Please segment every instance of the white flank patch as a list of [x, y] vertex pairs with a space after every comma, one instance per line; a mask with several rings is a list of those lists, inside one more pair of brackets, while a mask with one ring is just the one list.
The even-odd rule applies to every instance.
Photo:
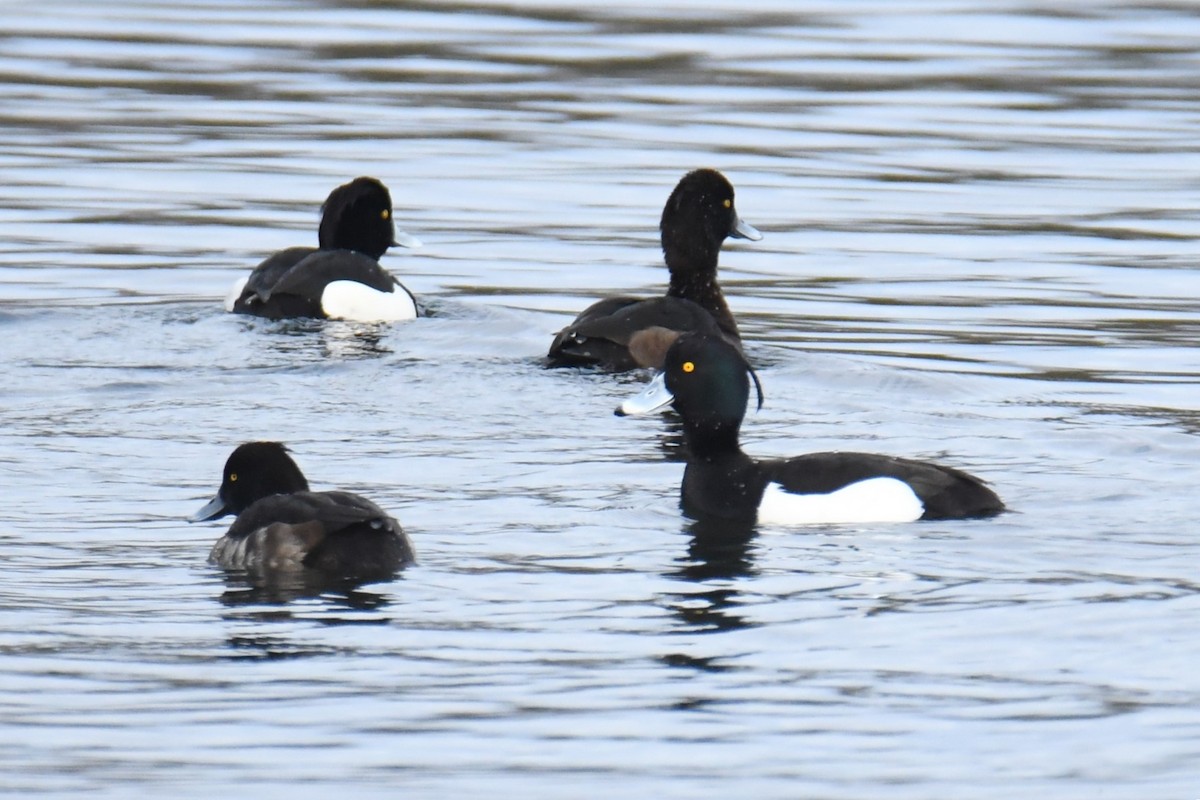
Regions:
[[246, 285], [249, 279], [248, 275], [236, 281], [227, 295], [224, 301], [224, 307], [227, 312], [233, 313], [235, 303], [240, 296]]
[[924, 512], [923, 503], [905, 482], [884, 476], [859, 481], [827, 494], [793, 494], [774, 483], [769, 484], [758, 509], [758, 522], [768, 524], [801, 525], [840, 523], [905, 522], [918, 520]]
[[399, 287], [391, 293], [380, 292], [358, 282], [342, 280], [330, 282], [326, 287], [321, 298], [322, 309], [329, 318], [365, 322], [389, 322], [415, 319], [417, 315], [415, 303], [407, 291]]

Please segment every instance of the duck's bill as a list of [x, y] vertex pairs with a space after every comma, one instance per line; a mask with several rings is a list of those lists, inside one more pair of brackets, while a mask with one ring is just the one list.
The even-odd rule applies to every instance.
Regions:
[[668, 406], [674, 399], [673, 395], [665, 385], [665, 375], [660, 372], [641, 393], [628, 399], [617, 408], [615, 413], [619, 416], [628, 416], [652, 413]]
[[232, 313], [236, 306], [237, 301], [241, 296], [249, 279], [248, 275], [236, 281], [228, 293], [224, 301], [224, 307], [227, 312]]
[[422, 246], [422, 242], [416, 237], [398, 230], [396, 230], [394, 238], [393, 245], [409, 248], [418, 248]]
[[745, 239], [753, 241], [758, 241], [763, 238], [762, 234], [753, 226], [739, 216], [730, 235], [735, 238]]
[[196, 522], [207, 521], [221, 517], [228, 513], [228, 508], [224, 500], [218, 495], [217, 495], [187, 520], [190, 522]]

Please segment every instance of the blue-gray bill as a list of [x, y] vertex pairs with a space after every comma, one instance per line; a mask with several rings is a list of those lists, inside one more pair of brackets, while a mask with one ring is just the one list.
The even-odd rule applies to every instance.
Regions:
[[422, 246], [421, 240], [416, 237], [398, 230], [395, 231], [393, 244], [399, 246], [407, 248], [418, 248]]
[[209, 502], [188, 519], [189, 522], [198, 522], [216, 519], [228, 513], [228, 508], [225, 502], [219, 494], [211, 499]]
[[666, 386], [664, 373], [659, 373], [647, 386], [643, 391], [623, 402], [615, 411], [616, 415], [623, 416], [638, 415], [652, 413], [665, 407], [674, 400], [674, 396]]
[[730, 235], [736, 238], [758, 241], [764, 237], [758, 230], [739, 216]]

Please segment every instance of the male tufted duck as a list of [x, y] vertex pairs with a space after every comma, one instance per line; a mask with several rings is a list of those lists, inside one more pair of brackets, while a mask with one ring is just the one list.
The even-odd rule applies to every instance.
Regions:
[[331, 318], [358, 321], [383, 322], [413, 319], [419, 314], [414, 296], [377, 262], [390, 246], [419, 247], [420, 241], [395, 229], [390, 195], [386, 187], [374, 178], [360, 177], [333, 190], [322, 207], [322, 217], [318, 233], [319, 247], [292, 247], [277, 252], [258, 265], [247, 278], [237, 281], [226, 300], [227, 311], [276, 319], [299, 317]]
[[761, 386], [742, 353], [724, 338], [705, 334], [680, 334], [658, 331], [657, 347], [669, 345], [665, 353], [645, 356], [644, 365], [661, 364], [663, 371], [643, 393], [625, 402], [616, 411], [619, 416], [648, 413], [672, 404], [682, 418], [685, 440], [690, 452], [681, 488], [683, 510], [691, 516], [789, 524], [852, 523], [989, 517], [1005, 510], [1001, 499], [979, 479], [959, 470], [932, 463], [867, 453], [847, 452], [814, 453], [787, 459], [753, 460], [740, 449], [739, 432], [746, 409], [752, 375], [762, 404]]

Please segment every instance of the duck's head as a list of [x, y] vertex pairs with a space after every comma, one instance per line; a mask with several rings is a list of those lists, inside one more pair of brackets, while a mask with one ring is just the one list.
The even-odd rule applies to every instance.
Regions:
[[343, 249], [357, 251], [377, 260], [392, 246], [415, 247], [421, 245], [418, 239], [395, 229], [390, 193], [383, 183], [372, 177], [359, 177], [334, 189], [322, 206], [322, 217], [319, 229], [319, 244], [322, 249]]
[[630, 347], [644, 365], [660, 367], [661, 372], [642, 393], [622, 403], [615, 412], [621, 416], [651, 413], [670, 404], [677, 410], [690, 433], [705, 432], [709, 435], [732, 432], [735, 438], [746, 410], [751, 379], [758, 391], [758, 408], [763, 404], [763, 392], [757, 376], [739, 349], [721, 336], [705, 333], [679, 333], [651, 327], [634, 335]]
[[729, 237], [759, 241], [762, 237], [760, 232], [740, 217], [735, 207], [733, 185], [719, 172], [712, 169], [699, 169], [688, 173], [679, 182], [667, 200], [660, 223], [660, 231], [663, 249], [670, 263], [676, 263], [675, 255], [680, 255], [698, 265], [713, 261], [724, 240]]
[[277, 494], [288, 494], [308, 490], [308, 482], [283, 445], [276, 442], [251, 442], [240, 445], [229, 457], [224, 467], [222, 482], [216, 496], [189, 520], [195, 522], [215, 519], [230, 514], [239, 514], [259, 499]]

